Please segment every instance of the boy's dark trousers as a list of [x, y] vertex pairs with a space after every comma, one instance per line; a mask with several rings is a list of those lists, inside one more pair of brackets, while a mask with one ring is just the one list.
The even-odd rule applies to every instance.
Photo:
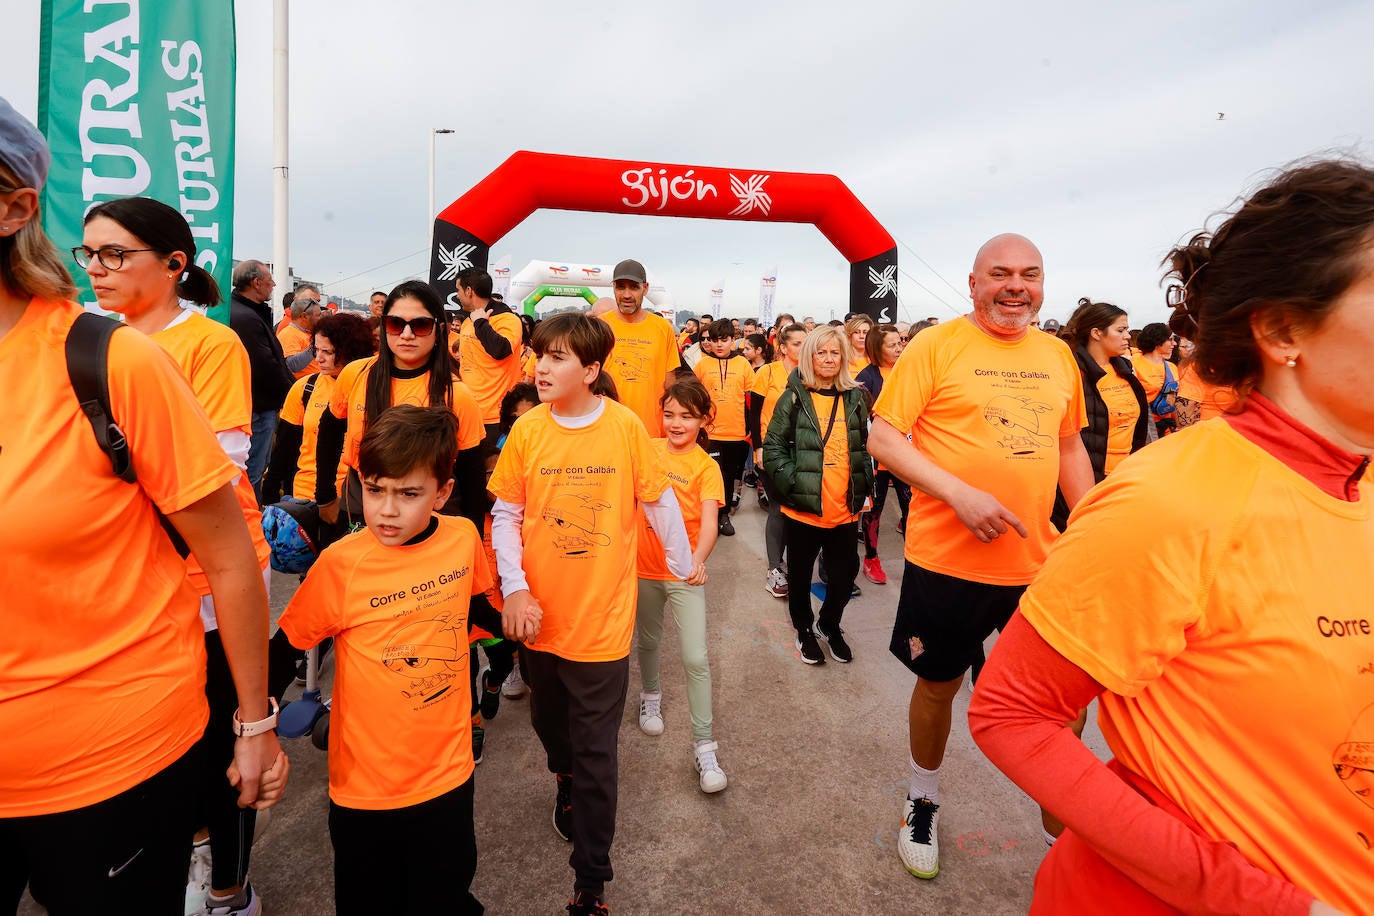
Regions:
[[618, 787], [618, 736], [626, 699], [629, 676], [629, 657], [603, 663], [573, 661], [525, 647], [519, 652], [531, 696], [531, 722], [546, 752], [549, 770], [556, 774], [572, 774], [572, 833], [573, 849], [569, 862], [575, 873], [575, 890], [601, 894], [613, 875], [609, 852], [614, 838]]
[[469, 891], [476, 869], [477, 852], [473, 816], [474, 780], [471, 776], [462, 785], [435, 798], [403, 808], [376, 810], [347, 808], [330, 801], [328, 823], [334, 849], [335, 899], [337, 916], [373, 916], [384, 913], [400, 916], [428, 916], [436, 913], [483, 914], [484, 908]]

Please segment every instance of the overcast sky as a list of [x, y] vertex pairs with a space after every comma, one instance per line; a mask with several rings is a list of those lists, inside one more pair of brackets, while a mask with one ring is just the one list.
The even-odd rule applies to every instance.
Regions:
[[[1374, 31], [1374, 2], [1221, 0], [1120, 5], [1097, 2], [979, 3], [759, 2], [603, 3], [295, 0], [291, 5], [291, 263], [297, 273], [352, 299], [427, 271], [427, 159], [430, 127], [455, 128], [437, 141], [438, 210], [466, 191], [517, 149], [763, 170], [833, 173], [841, 178], [899, 241], [901, 318], [946, 317], [966, 310], [967, 275], [975, 249], [990, 235], [1016, 230], [1036, 240], [1045, 257], [1047, 296], [1042, 318], [1065, 318], [1081, 295], [1126, 307], [1135, 326], [1165, 316], [1157, 263], [1168, 249], [1276, 166], [1313, 153], [1342, 150], [1374, 159], [1374, 83], [1365, 47]], [[590, 264], [640, 258], [685, 308], [706, 309], [710, 287], [724, 283], [726, 315], [756, 314], [760, 276], [777, 265], [777, 309], [824, 317], [847, 310], [848, 264], [813, 227], [541, 211], [493, 245], [492, 255]], [[272, 3], [238, 0], [238, 110], [235, 256], [272, 257]], [[0, 91], [27, 115], [37, 116], [38, 3], [5, 14], [8, 53], [0, 60]]]

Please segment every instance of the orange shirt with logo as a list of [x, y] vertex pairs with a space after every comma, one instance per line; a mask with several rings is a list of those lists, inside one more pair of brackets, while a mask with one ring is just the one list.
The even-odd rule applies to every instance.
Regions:
[[[831, 528], [854, 521], [858, 516], [849, 510], [848, 498], [851, 479], [846, 416], [843, 398], [811, 391], [812, 408], [819, 420], [819, 431], [824, 440], [821, 498], [822, 514], [818, 516], [783, 505], [781, 509], [783, 514], [793, 519], [816, 527]], [[826, 432], [833, 409], [834, 423], [828, 438]]]
[[217, 443], [211, 425], [177, 365], [156, 342], [128, 328], [117, 330], [110, 341], [108, 371], [111, 412], [128, 440], [139, 483], [126, 484], [115, 476], [72, 392], [64, 352], [66, 336], [81, 308], [73, 303], [34, 299], [0, 344], [0, 485], [7, 524], [0, 525], [0, 582], [4, 582], [4, 627], [0, 648], [0, 819], [69, 811], [108, 799], [146, 780], [180, 758], [202, 735], [208, 716], [204, 687], [206, 659], [198, 599], [186, 577], [185, 564], [161, 527], [154, 505], [168, 515], [189, 507], [225, 486], [240, 473]]
[[316, 453], [320, 421], [325, 410], [329, 409], [335, 384], [335, 378], [320, 372], [316, 378], [314, 386], [307, 400], [305, 392], [309, 377], [298, 379], [289, 392], [279, 414], [281, 420], [302, 427], [302, 439], [292, 491], [295, 499], [314, 500], [316, 476]]
[[1147, 404], [1158, 395], [1165, 381], [1165, 362], [1168, 362], [1168, 369], [1175, 381], [1179, 381], [1179, 368], [1170, 361], [1157, 363], [1147, 358], [1143, 354], [1135, 353], [1131, 358], [1133, 367], [1144, 389]]
[[[682, 455], [671, 452], [666, 439], [653, 440], [651, 446], [661, 463], [678, 501], [691, 547], [694, 552], [699, 543], [703, 504], [712, 501], [724, 506], [724, 487], [720, 466], [698, 445]], [[640, 578], [663, 581], [681, 581], [668, 570], [664, 548], [641, 506], [639, 510], [638, 574]]]
[[[357, 469], [358, 451], [365, 430], [367, 384], [371, 368], [378, 357], [374, 356], [350, 363], [339, 373], [331, 396], [330, 409], [334, 417], [348, 420], [341, 462], [349, 468]], [[479, 446], [485, 435], [480, 408], [470, 390], [455, 377], [452, 381], [452, 408], [459, 421], [458, 446], [459, 451]], [[429, 371], [414, 378], [404, 379], [392, 377], [392, 405], [407, 404], [418, 406], [429, 406]]]
[[[302, 352], [313, 344], [313, 335], [297, 326], [293, 323], [289, 323], [277, 333], [278, 339], [282, 347], [284, 356], [289, 358]], [[312, 359], [308, 365], [295, 373], [297, 380], [320, 371], [316, 360]]]
[[531, 592], [544, 608], [540, 632], [529, 647], [575, 661], [611, 661], [627, 657], [633, 632], [637, 591], [638, 503], [658, 499], [670, 484], [639, 418], [625, 406], [603, 397], [603, 414], [586, 427], [571, 429], [558, 425], [547, 404], [537, 405], [516, 421], [502, 450], [488, 488], [499, 500], [524, 506], [522, 530], [524, 572]]
[[393, 547], [382, 545], [369, 530], [358, 531], [333, 544], [321, 554], [280, 618], [280, 627], [297, 648], [307, 648], [330, 636], [335, 638], [335, 681], [329, 740], [329, 796], [337, 804], [355, 809], [382, 810], [411, 806], [434, 798], [465, 783], [473, 773], [468, 629], [469, 600], [492, 585], [479, 536], [470, 520], [436, 516], [438, 528], [420, 543]]
[[512, 354], [499, 361], [488, 354], [476, 334], [474, 320], [464, 321], [459, 333], [459, 349], [462, 371], [462, 381], [469, 389], [478, 403], [484, 423], [491, 424], [499, 422], [501, 400], [508, 391], [521, 380], [521, 350], [523, 327], [519, 317], [510, 311], [490, 316], [489, 322], [492, 328], [510, 343]]
[[752, 367], [743, 357], [733, 356], [723, 360], [709, 355], [698, 362], [693, 371], [706, 388], [715, 407], [714, 415], [707, 429], [708, 435], [715, 441], [742, 441], [748, 438], [745, 409], [745, 397], [754, 384], [756, 375]]
[[1130, 453], [1136, 425], [1140, 412], [1140, 407], [1133, 390], [1126, 379], [1117, 374], [1116, 370], [1110, 365], [1102, 367], [1105, 373], [1097, 382], [1096, 386], [1108, 413], [1108, 432], [1106, 458], [1104, 467], [1105, 473], [1110, 474], [1121, 461]]
[[[787, 380], [793, 368], [780, 359], [765, 366], [757, 372], [751, 390], [752, 394], [762, 398], [760, 429], [763, 434], [767, 432], [778, 399], [787, 386]], [[756, 448], [763, 446], [760, 442], [754, 444]]]
[[895, 365], [873, 410], [902, 434], [909, 434], [915, 447], [942, 468], [972, 486], [992, 494], [1026, 526], [1031, 537], [1003, 536], [990, 543], [979, 542], [945, 503], [913, 488], [903, 553], [908, 561], [931, 571], [986, 584], [1021, 585], [1029, 582], [1041, 565], [1056, 535], [1050, 521], [1059, 473], [1059, 440], [1076, 434], [1087, 424], [1081, 373], [1068, 346], [1051, 335], [1031, 332], [1013, 343], [993, 339], [967, 317], [933, 326], [914, 337]]
[[[238, 431], [251, 435], [251, 373], [248, 355], [236, 333], [227, 326], [195, 312], [187, 312], [185, 318], [151, 335], [172, 357], [185, 374], [198, 401], [205, 410], [216, 433]], [[266, 569], [270, 562], [270, 548], [263, 533], [256, 495], [245, 472], [234, 481], [234, 491], [254, 546], [260, 569]], [[187, 574], [198, 595], [210, 595], [210, 587], [200, 563], [194, 555], [187, 558]]]
[[605, 368], [616, 384], [620, 402], [631, 409], [641, 420], [651, 437], [662, 437], [662, 415], [659, 401], [663, 394], [667, 373], [678, 367], [680, 362], [672, 326], [659, 315], [646, 311], [641, 312], [642, 320], [631, 323], [621, 317], [618, 311], [613, 310], [600, 316], [612, 329], [617, 341]]
[[[1089, 492], [1020, 604], [1020, 611], [1050, 645], [1108, 689], [1100, 699], [1100, 728], [1119, 763], [1163, 791], [1213, 838], [1232, 843], [1251, 862], [1346, 912], [1366, 912], [1374, 897], [1374, 873], [1367, 837], [1374, 836], [1374, 624], [1369, 585], [1374, 575], [1374, 487], [1366, 474], [1356, 503], [1332, 497], [1222, 421], [1197, 425], [1154, 443]], [[1161, 494], [1167, 492], [1171, 518], [1164, 537], [1159, 516]]]

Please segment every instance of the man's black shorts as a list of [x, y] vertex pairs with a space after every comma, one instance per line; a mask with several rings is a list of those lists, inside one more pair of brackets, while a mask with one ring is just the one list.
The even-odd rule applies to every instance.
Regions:
[[972, 665], [982, 660], [984, 640], [995, 630], [1000, 631], [1013, 615], [1026, 586], [993, 585], [965, 580], [921, 568], [907, 561], [905, 565], [902, 584], [890, 646], [891, 653], [920, 678], [936, 682], [954, 681]]

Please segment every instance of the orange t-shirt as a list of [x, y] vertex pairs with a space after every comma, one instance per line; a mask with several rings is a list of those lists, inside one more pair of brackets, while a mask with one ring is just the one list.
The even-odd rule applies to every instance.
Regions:
[[[238, 431], [251, 435], [251, 375], [248, 355], [236, 333], [227, 326], [195, 312], [188, 312], [184, 319], [151, 335], [172, 357], [185, 374], [198, 401], [205, 410], [216, 433]], [[241, 473], [234, 483], [234, 492], [245, 520], [260, 568], [266, 569], [270, 562], [270, 548], [263, 533], [256, 495], [246, 473]], [[208, 595], [212, 592], [200, 563], [194, 555], [187, 557], [187, 575], [199, 595]]]
[[475, 322], [470, 320], [464, 322], [459, 333], [459, 348], [462, 370], [462, 382], [469, 388], [480, 407], [484, 423], [493, 424], [499, 422], [501, 399], [521, 378], [521, 351], [523, 328], [519, 317], [510, 311], [490, 316], [489, 322], [494, 329], [511, 344], [511, 355], [498, 361], [489, 355], [476, 335]]
[[541, 630], [529, 647], [575, 661], [611, 661], [627, 657], [634, 626], [637, 586], [638, 503], [658, 499], [670, 484], [637, 415], [619, 403], [603, 397], [603, 414], [588, 426], [572, 429], [558, 425], [546, 403], [536, 406], [515, 421], [488, 487], [491, 493], [507, 503], [523, 505], [523, 566], [529, 589], [543, 607]]
[[151, 777], [181, 757], [201, 737], [208, 715], [204, 689], [206, 659], [198, 598], [186, 578], [185, 565], [162, 528], [154, 506], [171, 515], [218, 491], [240, 473], [220, 448], [206, 416], [176, 364], [156, 342], [128, 328], [117, 330], [110, 341], [108, 373], [111, 413], [127, 438], [139, 480], [133, 486], [116, 478], [73, 394], [63, 346], [80, 305], [33, 299], [15, 327], [0, 342], [0, 481], [6, 524], [0, 525], [0, 579], [5, 591], [0, 657], [0, 819], [74, 810], [110, 798]]
[[849, 366], [849, 370], [851, 377], [857, 379], [858, 374], [871, 364], [865, 355], [859, 354]]
[[639, 416], [650, 436], [662, 437], [661, 399], [667, 373], [680, 366], [673, 327], [659, 315], [647, 311], [641, 312], [642, 320], [632, 323], [623, 320], [618, 311], [613, 310], [600, 316], [611, 328], [617, 340], [605, 369], [616, 384], [620, 402]]
[[786, 516], [816, 527], [831, 528], [854, 521], [858, 516], [849, 509], [850, 468], [847, 427], [843, 398], [811, 391], [812, 407], [819, 420], [820, 435], [824, 437], [834, 407], [835, 420], [831, 432], [824, 445], [821, 496], [822, 515], [818, 516], [783, 505], [780, 510]]
[[754, 383], [756, 373], [744, 357], [734, 356], [722, 360], [709, 355], [698, 362], [693, 371], [709, 392], [715, 408], [713, 419], [707, 428], [708, 435], [715, 441], [739, 441], [748, 439], [745, 411], [745, 397]]
[[1031, 535], [1027, 540], [1013, 533], [983, 544], [963, 525], [948, 505], [913, 488], [906, 533], [904, 558], [922, 568], [968, 580], [990, 584], [1017, 585], [1028, 583], [1042, 563], [1056, 535], [1050, 521], [1059, 473], [1059, 440], [1075, 434], [1087, 423], [1081, 373], [1068, 346], [1051, 335], [1031, 331], [1014, 343], [993, 339], [966, 317], [934, 326], [914, 337], [892, 370], [873, 412], [911, 438], [914, 446], [937, 465], [971, 485], [992, 494], [1025, 525]]
[[[724, 506], [724, 487], [720, 466], [699, 445], [682, 454], [671, 453], [666, 439], [656, 439], [651, 446], [661, 463], [677, 498], [691, 547], [694, 552], [699, 543], [704, 503], [713, 501]], [[639, 510], [638, 573], [639, 578], [663, 581], [682, 581], [668, 570], [664, 548], [641, 506]]]
[[[1147, 404], [1157, 396], [1163, 386], [1165, 378], [1165, 372], [1164, 363], [1157, 363], [1138, 353], [1131, 357], [1132, 364], [1144, 389]], [[1179, 377], [1179, 368], [1170, 361], [1166, 361], [1173, 378], [1177, 381]]]
[[529, 381], [533, 381], [537, 362], [537, 357], [532, 349], [526, 349], [523, 355], [521, 368], [522, 376], [522, 380]]
[[297, 380], [287, 395], [279, 416], [281, 420], [302, 427], [302, 437], [297, 467], [292, 488], [293, 496], [298, 499], [313, 500], [315, 495], [317, 442], [321, 417], [330, 405], [336, 378], [320, 373], [317, 377], [307, 403], [303, 404], [308, 377]]
[[[371, 367], [378, 357], [374, 356], [348, 363], [339, 374], [331, 395], [330, 410], [334, 416], [348, 421], [341, 463], [350, 468], [357, 469], [358, 451], [365, 428], [367, 383]], [[485, 435], [481, 411], [471, 391], [455, 377], [452, 381], [452, 408], [459, 421], [458, 446], [459, 451], [479, 446]], [[392, 405], [407, 404], [418, 406], [429, 406], [429, 371], [408, 379], [392, 377]]]
[[1108, 412], [1108, 430], [1105, 473], [1110, 474], [1121, 461], [1130, 453], [1136, 425], [1140, 412], [1140, 407], [1130, 383], [1119, 375], [1111, 365], [1103, 366], [1105, 373], [1098, 381], [1096, 386]]
[[[277, 335], [285, 357], [289, 358], [302, 352], [313, 344], [313, 335], [289, 322]], [[308, 365], [295, 373], [297, 380], [320, 371], [316, 360], [312, 359]]]
[[305, 649], [332, 635], [335, 639], [336, 672], [329, 741], [329, 794], [334, 803], [355, 809], [382, 810], [411, 806], [439, 796], [466, 782], [473, 772], [470, 720], [471, 707], [467, 621], [471, 597], [490, 587], [491, 581], [477, 531], [467, 519], [435, 516], [439, 527], [421, 543], [392, 547], [381, 544], [369, 530], [356, 531], [323, 551], [280, 618], [280, 627], [296, 647]]
[[[1369, 598], [1374, 571], [1374, 486], [1366, 476], [1357, 503], [1333, 498], [1223, 422], [1193, 426], [1150, 446], [1089, 492], [1020, 604], [1020, 611], [1051, 646], [1107, 688], [1100, 700], [1100, 729], [1121, 765], [1155, 785], [1213, 838], [1233, 844], [1251, 862], [1345, 912], [1366, 912], [1374, 898], [1374, 875], [1368, 841], [1374, 821], [1374, 690], [1368, 670], [1374, 657], [1374, 617]], [[1161, 523], [1161, 494], [1167, 494], [1170, 522]], [[1300, 808], [1301, 829], [1295, 829], [1295, 804]]]
[[[789, 367], [784, 360], [778, 359], [756, 372], [754, 383], [751, 388], [751, 393], [762, 398], [760, 425], [761, 435], [766, 436], [778, 398], [786, 388], [788, 378], [794, 367]], [[755, 443], [755, 447], [762, 447], [762, 442]]]

